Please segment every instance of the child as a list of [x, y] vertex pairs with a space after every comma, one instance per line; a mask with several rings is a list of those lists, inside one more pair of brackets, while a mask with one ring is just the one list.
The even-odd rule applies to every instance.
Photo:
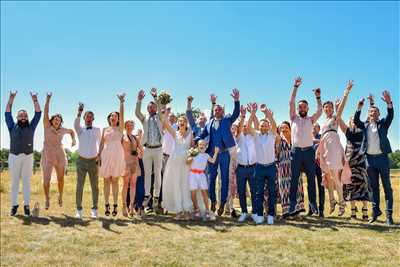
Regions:
[[195, 216], [196, 220], [200, 218], [200, 211], [197, 200], [196, 195], [197, 191], [200, 190], [204, 203], [206, 210], [206, 220], [215, 220], [215, 215], [212, 213], [210, 213], [208, 199], [208, 187], [207, 178], [205, 174], [205, 170], [208, 162], [215, 163], [217, 159], [219, 148], [217, 147], [215, 148], [214, 155], [212, 158], [206, 153], [205, 153], [207, 146], [206, 142], [203, 140], [199, 140], [198, 145], [199, 153], [194, 156], [189, 156], [188, 161], [191, 165], [191, 168], [188, 179], [189, 179], [189, 187], [191, 192], [191, 196], [194, 208]]

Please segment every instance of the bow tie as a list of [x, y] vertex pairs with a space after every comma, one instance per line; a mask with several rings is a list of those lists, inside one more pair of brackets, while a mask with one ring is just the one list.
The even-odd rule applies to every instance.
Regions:
[[91, 130], [92, 128], [92, 126], [90, 126], [86, 127], [87, 130]]

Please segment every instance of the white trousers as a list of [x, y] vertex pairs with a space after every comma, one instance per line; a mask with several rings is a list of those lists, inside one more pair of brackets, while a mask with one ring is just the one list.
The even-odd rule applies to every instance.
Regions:
[[32, 175], [33, 163], [33, 153], [28, 155], [24, 154], [15, 155], [10, 153], [8, 160], [9, 169], [9, 173], [11, 177], [11, 205], [13, 206], [18, 205], [18, 197], [20, 180], [22, 177], [22, 183], [23, 183], [22, 187], [24, 199], [24, 205], [29, 205], [30, 199], [30, 179]]
[[154, 197], [159, 197], [160, 193], [161, 185], [161, 173], [163, 156], [162, 147], [158, 148], [144, 148], [143, 161], [145, 173], [145, 196], [149, 196], [151, 187], [151, 178], [153, 163], [154, 165], [154, 191], [153, 193]]

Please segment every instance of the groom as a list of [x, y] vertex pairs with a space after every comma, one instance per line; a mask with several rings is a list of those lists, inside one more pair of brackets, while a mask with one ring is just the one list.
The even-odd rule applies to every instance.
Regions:
[[234, 100], [234, 110], [232, 114], [224, 115], [223, 107], [220, 105], [215, 105], [213, 110], [214, 116], [206, 125], [199, 136], [195, 138], [196, 142], [202, 139], [209, 137], [209, 144], [206, 152], [212, 157], [214, 152], [215, 147], [219, 147], [220, 149], [217, 161], [213, 164], [209, 164], [209, 194], [211, 202], [211, 209], [214, 213], [216, 209], [216, 198], [215, 187], [218, 168], [219, 166], [221, 173], [221, 202], [218, 211], [218, 215], [220, 216], [224, 213], [224, 208], [228, 196], [229, 182], [229, 172], [230, 156], [229, 149], [235, 146], [235, 142], [231, 130], [231, 126], [237, 119], [240, 113], [239, 91], [234, 88], [231, 95]]

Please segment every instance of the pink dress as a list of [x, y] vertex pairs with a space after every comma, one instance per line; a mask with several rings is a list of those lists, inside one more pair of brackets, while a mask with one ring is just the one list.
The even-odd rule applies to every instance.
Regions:
[[125, 165], [124, 150], [121, 142], [123, 135], [119, 128], [109, 127], [105, 129], [104, 136], [104, 147], [101, 153], [101, 164], [99, 172], [100, 176], [105, 178], [112, 177], [119, 177], [124, 173]]
[[66, 155], [62, 143], [63, 136], [68, 133], [68, 130], [64, 128], [60, 128], [57, 130], [52, 127], [45, 127], [44, 132], [44, 142], [42, 154], [41, 158], [41, 162], [43, 173], [44, 180], [50, 180], [53, 167], [60, 168], [65, 168], [67, 164]]

